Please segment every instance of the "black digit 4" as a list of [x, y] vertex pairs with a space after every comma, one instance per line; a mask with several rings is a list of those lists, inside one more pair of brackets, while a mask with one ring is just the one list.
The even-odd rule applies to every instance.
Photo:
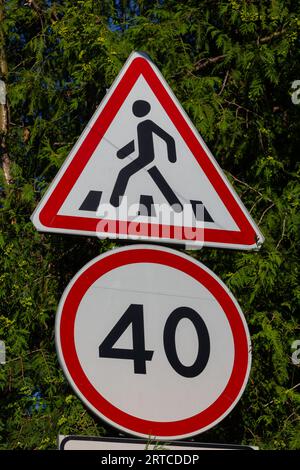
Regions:
[[[145, 350], [144, 318], [143, 309], [143, 305], [137, 304], [131, 304], [104, 340], [99, 347], [99, 357], [121, 359], [129, 359], [134, 361], [134, 373], [139, 374], [146, 374], [146, 361], [152, 361], [153, 351]], [[132, 325], [132, 349], [114, 348], [113, 346], [130, 325]]]

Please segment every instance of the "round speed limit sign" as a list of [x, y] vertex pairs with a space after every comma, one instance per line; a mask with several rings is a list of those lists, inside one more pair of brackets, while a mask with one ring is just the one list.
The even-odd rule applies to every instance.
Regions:
[[58, 355], [65, 375], [79, 397], [94, 413], [115, 427], [138, 436], [177, 439], [198, 434], [217, 424], [233, 409], [245, 388], [250, 370], [250, 340], [246, 322], [239, 306], [230, 292], [220, 279], [201, 263], [186, 255], [170, 249], [147, 245], [138, 245], [110, 251], [94, 259], [80, 270], [67, 287], [59, 305], [56, 323], [56, 339]]

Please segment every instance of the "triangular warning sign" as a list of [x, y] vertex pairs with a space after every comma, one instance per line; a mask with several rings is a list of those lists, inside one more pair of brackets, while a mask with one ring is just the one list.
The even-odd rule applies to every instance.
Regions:
[[252, 219], [158, 70], [145, 54], [132, 53], [92, 118], [32, 216], [32, 221], [38, 230], [55, 232], [97, 236], [101, 238], [117, 238], [178, 243], [196, 248], [207, 246], [247, 249], [256, 249], [263, 243], [263, 237]]

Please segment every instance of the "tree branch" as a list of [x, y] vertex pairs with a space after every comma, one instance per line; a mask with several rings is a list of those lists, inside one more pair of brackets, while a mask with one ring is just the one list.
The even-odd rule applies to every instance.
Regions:
[[[45, 10], [43, 10], [35, 0], [27, 0], [27, 2], [23, 5], [31, 7], [38, 15], [39, 16], [42, 28], [43, 28], [44, 24]], [[55, 10], [55, 5], [54, 5], [50, 7], [50, 12], [52, 21], [58, 21], [59, 19], [57, 14]]]
[[275, 203], [274, 202], [266, 208], [263, 212], [258, 222], [258, 225], [260, 225], [265, 215], [271, 208], [275, 206]]
[[27, 3], [23, 4], [26, 6], [28, 5], [30, 7], [38, 14], [40, 22], [42, 29], [44, 26], [43, 15], [43, 11], [41, 7], [39, 6], [35, 0], [28, 0]]
[[[285, 392], [286, 394], [290, 392], [291, 391], [292, 391], [300, 386], [300, 383], [297, 384], [291, 388], [287, 390], [285, 390]], [[263, 405], [263, 407], [266, 407], [273, 403], [274, 403], [274, 399], [269, 402]]]
[[222, 55], [210, 58], [203, 58], [199, 60], [199, 61], [195, 63], [195, 68], [196, 70], [200, 70], [206, 68], [208, 65], [219, 62], [225, 58], [226, 57], [226, 53], [225, 55]]
[[281, 31], [277, 31], [269, 35], [262, 38], [258, 38], [258, 43], [262, 44], [270, 42], [273, 38], [275, 38], [279, 37], [285, 33], [286, 31], [286, 29], [282, 29]]
[[8, 73], [8, 68], [5, 51], [5, 40], [3, 31], [2, 26], [4, 19], [4, 0], [0, 0], [0, 75], [0, 142], [0, 146], [2, 165], [3, 170], [5, 179], [8, 185], [13, 182], [11, 174], [11, 163], [7, 147], [6, 140], [6, 136], [8, 132], [9, 124], [9, 117], [7, 101], [6, 84], [7, 77]]
[[224, 99], [224, 103], [225, 102], [236, 107], [238, 110], [241, 109], [247, 112], [248, 113], [254, 114], [255, 115], [261, 117], [259, 114], [241, 105], [239, 105], [239, 104], [232, 101], [230, 101], [226, 99]]
[[29, 0], [24, 4], [27, 5], [33, 8], [36, 12], [41, 13], [42, 13], [42, 9], [41, 8], [37, 3], [35, 0]]
[[247, 183], [241, 180], [235, 176], [231, 173], [227, 171], [225, 172], [230, 175], [234, 180], [243, 185], [252, 191], [258, 194], [264, 199], [268, 200], [268, 201], [272, 202], [272, 200], [264, 195], [262, 192], [251, 186]]
[[286, 216], [285, 216], [283, 221], [282, 232], [281, 237], [278, 242], [276, 246], [276, 249], [280, 247], [279, 246], [283, 239], [285, 234], [286, 220]]
[[225, 87], [228, 79], [229, 74], [229, 70], [227, 70], [225, 77], [223, 81], [221, 89], [219, 93], [217, 94], [220, 96], [224, 90]]
[[[199, 61], [195, 63], [195, 69], [197, 70], [201, 70], [207, 67], [208, 65], [220, 62], [221, 61], [227, 56], [227, 54], [223, 54], [215, 57], [207, 58], [203, 58], [199, 60]], [[258, 36], [257, 43], [258, 44], [264, 44], [269, 42], [273, 39], [282, 36], [286, 31], [286, 29], [282, 29], [281, 31], [277, 31], [267, 36], [260, 38]]]

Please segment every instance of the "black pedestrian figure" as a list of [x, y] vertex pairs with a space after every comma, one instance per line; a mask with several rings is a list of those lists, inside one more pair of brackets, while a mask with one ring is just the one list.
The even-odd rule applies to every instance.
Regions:
[[[177, 158], [176, 151], [175, 142], [173, 138], [150, 119], [146, 119], [137, 125], [138, 157], [132, 161], [120, 171], [118, 176], [109, 202], [115, 207], [119, 206], [124, 195], [130, 178], [136, 173], [153, 161], [155, 157], [154, 150], [153, 134], [157, 135], [166, 142], [168, 158], [170, 162], [175, 163]], [[181, 212], [183, 209], [182, 205], [156, 166], [154, 164], [148, 171], [151, 177], [165, 197], [168, 202], [176, 212]], [[144, 117], [150, 112], [151, 106], [147, 101], [137, 100], [132, 107], [133, 114], [137, 117]], [[117, 157], [122, 159], [133, 153], [135, 149], [135, 144], [133, 139], [117, 152]]]

